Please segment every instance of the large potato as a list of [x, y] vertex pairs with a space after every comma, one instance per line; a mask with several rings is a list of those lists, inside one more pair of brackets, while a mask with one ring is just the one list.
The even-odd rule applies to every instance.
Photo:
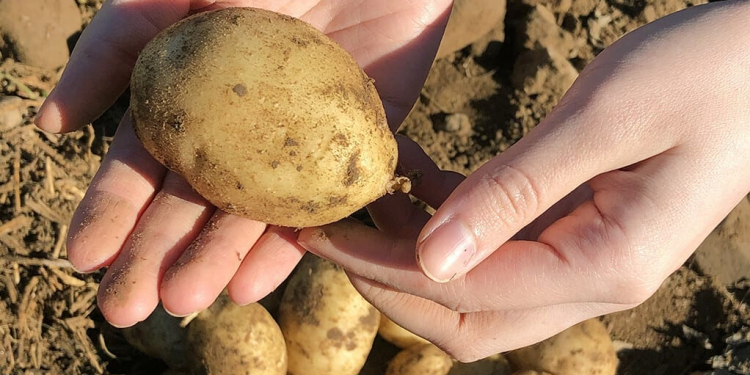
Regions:
[[390, 189], [401, 189], [393, 179], [397, 160], [397, 144], [388, 127], [383, 108], [373, 82], [346, 51], [312, 26], [291, 17], [253, 8], [228, 8], [194, 15], [164, 30], [143, 49], [136, 63], [131, 80], [131, 105], [135, 132], [145, 147], [157, 160], [184, 177], [199, 194], [224, 211], [267, 223], [293, 227], [317, 226], [341, 219], [383, 195]]
[[379, 325], [380, 313], [363, 298], [351, 284], [343, 270], [337, 265], [314, 256], [305, 256], [291, 278], [281, 301], [279, 313], [279, 323], [287, 344], [289, 358], [288, 371], [290, 375], [355, 375], [361, 370], [372, 347]]
[[413, 345], [397, 354], [390, 362], [386, 371], [385, 375], [447, 375], [451, 369], [453, 363], [452, 359], [448, 355], [432, 344], [423, 344]]
[[188, 326], [188, 346], [192, 355], [190, 359], [194, 362], [191, 371], [196, 374], [227, 375], [286, 375], [287, 363], [287, 353], [283, 337], [278, 325], [271, 316], [261, 305], [256, 303], [245, 306], [239, 306], [230, 301], [226, 295], [221, 295], [210, 307], [197, 315]]
[[555, 336], [534, 345], [506, 353], [507, 358], [515, 369], [522, 370], [535, 370], [539, 372], [546, 372], [558, 375], [614, 375], [617, 369], [618, 359], [611, 339], [604, 325], [597, 319], [589, 319], [562, 332]]

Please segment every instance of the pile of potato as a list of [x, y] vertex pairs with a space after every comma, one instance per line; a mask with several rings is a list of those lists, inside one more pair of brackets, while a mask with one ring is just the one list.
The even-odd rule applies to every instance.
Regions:
[[187, 374], [320, 375], [354, 375], [374, 372], [364, 367], [377, 335], [401, 350], [390, 361], [384, 375], [530, 375], [534, 374], [577, 375], [614, 375], [618, 363], [612, 342], [604, 326], [595, 319], [584, 322], [538, 344], [502, 355], [498, 354], [473, 363], [462, 363], [455, 361], [434, 345], [395, 324], [372, 306], [354, 289], [342, 268], [330, 262], [308, 254], [303, 259], [286, 286], [277, 311], [267, 311], [262, 302], [238, 307], [223, 294], [212, 306], [196, 315], [183, 329], [180, 319], [169, 316], [161, 307], [145, 321], [123, 331], [124, 337], [136, 348], [148, 355], [162, 360], [172, 369], [166, 374]]
[[[372, 80], [342, 48], [309, 25], [290, 17], [252, 8], [231, 8], [193, 15], [165, 30], [144, 48], [136, 64], [131, 82], [131, 105], [135, 132], [152, 155], [167, 167], [183, 176], [196, 191], [222, 210], [263, 222], [291, 227], [315, 226], [339, 220], [387, 193], [410, 188], [408, 180], [395, 175], [397, 148]], [[614, 374], [618, 359], [606, 331], [597, 320], [588, 321], [538, 345], [468, 364], [457, 363], [437, 347], [398, 326], [373, 307], [354, 289], [344, 271], [334, 264], [308, 254], [289, 279], [277, 310], [269, 312], [263, 302], [240, 307], [224, 296], [186, 323], [159, 310], [141, 324], [123, 331], [125, 339], [149, 356], [162, 359], [172, 370], [198, 374], [311, 375], [357, 375], [363, 370], [377, 335], [402, 350], [390, 360], [386, 375], [484, 375], [531, 374]]]

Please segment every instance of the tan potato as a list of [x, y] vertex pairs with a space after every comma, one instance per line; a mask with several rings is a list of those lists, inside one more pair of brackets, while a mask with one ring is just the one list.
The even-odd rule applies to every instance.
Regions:
[[261, 305], [256, 303], [245, 306], [239, 306], [230, 301], [226, 295], [221, 295], [210, 307], [197, 315], [188, 326], [188, 344], [193, 364], [190, 369], [195, 373], [217, 375], [224, 374], [239, 375], [243, 374], [262, 375], [286, 375], [287, 363], [287, 352], [282, 334], [277, 324], [266, 310]]
[[393, 358], [389, 364], [385, 375], [447, 375], [451, 369], [453, 362], [449, 356], [437, 347], [431, 344], [414, 345], [400, 352]]
[[291, 278], [281, 301], [279, 313], [279, 322], [286, 341], [289, 355], [288, 371], [290, 375], [356, 375], [363, 366], [369, 354], [376, 336], [381, 313], [372, 306], [354, 289], [344, 271], [337, 265], [314, 256], [309, 255], [304, 258]]
[[157, 160], [184, 177], [199, 194], [224, 211], [267, 223], [291, 227], [317, 226], [339, 220], [394, 189], [409, 189], [404, 178], [394, 179], [398, 147], [388, 127], [383, 108], [373, 82], [346, 51], [312, 26], [291, 17], [253, 8], [228, 8], [194, 15], [164, 30], [143, 49], [136, 63], [131, 80], [131, 106], [135, 132], [145, 147]]
[[151, 315], [145, 320], [131, 327], [122, 329], [123, 336], [128, 343], [145, 354], [151, 357], [163, 360], [166, 364], [172, 368], [183, 369], [187, 366], [186, 358], [187, 348], [186, 344], [187, 340], [187, 330], [180, 326], [180, 319], [170, 315], [159, 305]]
[[428, 341], [405, 329], [394, 322], [382, 313], [381, 316], [378, 332], [381, 337], [392, 344], [402, 349], [405, 349], [413, 345], [430, 343]]
[[509, 375], [512, 371], [510, 364], [501, 354], [497, 354], [478, 361], [467, 363], [455, 362], [448, 375]]
[[553, 337], [531, 346], [506, 353], [507, 358], [515, 369], [544, 371], [558, 375], [615, 375], [618, 364], [618, 359], [611, 339], [604, 325], [597, 319], [589, 319], [564, 331]]

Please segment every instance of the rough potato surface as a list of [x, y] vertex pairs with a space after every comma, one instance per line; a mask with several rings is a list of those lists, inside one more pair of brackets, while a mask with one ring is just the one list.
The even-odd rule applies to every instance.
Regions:
[[388, 365], [385, 375], [447, 375], [452, 367], [453, 363], [449, 356], [435, 346], [429, 343], [411, 346], [398, 353], [391, 361]]
[[136, 134], [156, 159], [185, 178], [198, 193], [224, 211], [267, 223], [292, 227], [316, 226], [339, 220], [383, 195], [394, 175], [397, 157], [396, 142], [387, 125], [384, 111], [373, 82], [346, 51], [312, 26], [294, 18], [255, 8], [228, 8], [194, 15], [163, 31], [144, 48], [136, 64], [131, 83], [131, 105]]
[[606, 328], [598, 319], [594, 318], [578, 324], [542, 342], [506, 353], [507, 358], [514, 368], [534, 370], [544, 374], [549, 373], [560, 375], [615, 375], [617, 371], [618, 359], [612, 341]]
[[200, 313], [188, 326], [188, 345], [192, 354], [193, 374], [232, 375], [286, 375], [287, 363], [287, 355], [284, 340], [279, 327], [272, 317], [261, 305], [256, 303], [245, 306], [239, 306], [230, 301], [227, 296], [222, 295], [212, 306]]
[[288, 352], [288, 375], [356, 375], [362, 369], [371, 350], [379, 325], [380, 313], [361, 296], [352, 285], [342, 268], [326, 260], [309, 255], [304, 258], [291, 278], [281, 301], [279, 315], [279, 324], [284, 335]]
[[405, 349], [413, 345], [426, 344], [430, 342], [405, 329], [394, 322], [385, 315], [381, 315], [381, 318], [378, 333], [383, 339], [400, 348]]

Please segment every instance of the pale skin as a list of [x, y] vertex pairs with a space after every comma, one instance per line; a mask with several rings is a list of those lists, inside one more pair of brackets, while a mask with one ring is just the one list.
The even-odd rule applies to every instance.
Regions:
[[[67, 251], [78, 270], [91, 271], [110, 265], [100, 289], [99, 306], [112, 325], [128, 326], [146, 318], [160, 300], [169, 311], [179, 316], [207, 307], [225, 286], [238, 303], [254, 302], [269, 293], [287, 276], [306, 249], [346, 267], [356, 288], [372, 303], [399, 324], [433, 342], [461, 361], [467, 361], [534, 343], [587, 318], [633, 307], [647, 299], [668, 275], [681, 265], [713, 228], [750, 189], [750, 106], [749, 1], [730, 1], [687, 9], [646, 26], [612, 45], [589, 65], [552, 113], [524, 139], [467, 177], [439, 170], [411, 141], [400, 139], [401, 161], [406, 167], [422, 169], [425, 177], [412, 193], [439, 210], [432, 217], [411, 205], [405, 195], [388, 196], [369, 207], [379, 231], [349, 220], [295, 233], [221, 213], [194, 193], [186, 183], [153, 160], [134, 138], [127, 115], [101, 168], [73, 220]], [[40, 111], [37, 124], [48, 131], [71, 131], [95, 118], [125, 88], [136, 52], [158, 31], [195, 9], [222, 6], [259, 6], [300, 17], [332, 35], [375, 78], [393, 128], [400, 124], [418, 93], [439, 42], [450, 1], [232, 1], [113, 1], [99, 14], [80, 40], [61, 82]], [[211, 229], [196, 240], [204, 226]]]

